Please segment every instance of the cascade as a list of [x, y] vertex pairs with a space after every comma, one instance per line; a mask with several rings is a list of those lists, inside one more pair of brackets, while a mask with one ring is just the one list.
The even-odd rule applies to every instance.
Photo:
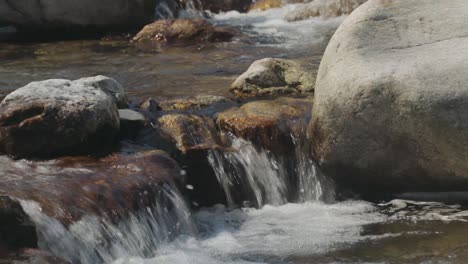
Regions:
[[[333, 201], [334, 193], [333, 184], [321, 174], [310, 156], [309, 148], [303, 132], [301, 136], [291, 135], [295, 148], [293, 157], [278, 157], [267, 151], [256, 147], [251, 142], [229, 135], [232, 144], [231, 149], [225, 151], [215, 150], [210, 152], [208, 159], [218, 179], [226, 194], [229, 206], [237, 204], [249, 205], [259, 207], [266, 205], [280, 205], [290, 202], [325, 201]], [[238, 200], [244, 198], [248, 200]]]
[[192, 219], [191, 214], [180, 194], [174, 186], [163, 185], [157, 197], [157, 201], [152, 208], [129, 214], [125, 219], [116, 223], [103, 217], [89, 215], [70, 225], [66, 226], [57, 220], [46, 215], [42, 211], [40, 205], [35, 202], [22, 200], [20, 204], [36, 226], [39, 240], [39, 247], [58, 256], [76, 263], [86, 264], [111, 263], [116, 260], [130, 256], [151, 257], [160, 245], [180, 235], [195, 235], [197, 231]]

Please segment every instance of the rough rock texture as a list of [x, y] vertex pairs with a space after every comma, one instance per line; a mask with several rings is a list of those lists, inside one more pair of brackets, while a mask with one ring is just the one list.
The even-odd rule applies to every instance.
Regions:
[[216, 104], [227, 103], [232, 103], [232, 100], [222, 96], [206, 95], [199, 95], [185, 99], [179, 99], [164, 101], [159, 102], [159, 105], [162, 110], [196, 110], [207, 107], [212, 106]]
[[250, 10], [266, 10], [268, 9], [281, 7], [283, 5], [283, 1], [281, 0], [258, 0], [260, 1], [255, 1], [250, 8]]
[[166, 111], [189, 110], [187, 111], [195, 110], [199, 110], [207, 108], [215, 108], [221, 105], [231, 105], [235, 103], [230, 99], [222, 96], [206, 95], [198, 95], [193, 97], [177, 99], [161, 101], [157, 101], [153, 98], [149, 98], [140, 105], [140, 109], [152, 113], [156, 113], [159, 111]]
[[196, 115], [176, 114], [169, 114], [158, 119], [158, 122], [163, 130], [174, 140], [178, 149], [184, 154], [193, 150], [199, 150], [214, 149], [219, 147], [220, 140], [213, 122], [210, 118]]
[[144, 25], [153, 19], [156, 2], [156, 0], [102, 0], [98, 1], [84, 0], [38, 0], [34, 1], [30, 0], [0, 0], [0, 24], [9, 24], [25, 30], [47, 30], [92, 29], [118, 29]]
[[46, 157], [69, 153], [88, 151], [111, 143], [119, 129], [119, 117], [114, 99], [101, 89], [100, 84], [109, 82], [100, 79], [96, 83], [89, 78], [85, 78], [74, 81], [55, 79], [38, 82], [33, 82], [9, 94], [0, 105], [0, 151], [18, 157]]
[[23, 160], [16, 161], [4, 156], [0, 156], [0, 173], [2, 177], [0, 184], [0, 196], [15, 197], [24, 200], [33, 201], [39, 203], [44, 213], [66, 224], [80, 220], [84, 215], [94, 214], [108, 217], [112, 220], [117, 220], [131, 213], [153, 205], [160, 190], [161, 185], [174, 183], [180, 176], [180, 169], [176, 162], [165, 153], [157, 150], [123, 154], [114, 154], [110, 156], [101, 158], [85, 157], [66, 157], [53, 161], [38, 161], [34, 162]]
[[145, 26], [132, 40], [142, 47], [158, 44], [179, 45], [187, 46], [185, 45], [205, 44], [209, 42], [222, 42], [231, 40], [236, 33], [234, 29], [216, 27], [204, 19], [163, 19]]
[[295, 21], [308, 19], [312, 17], [336, 17], [349, 14], [358, 7], [362, 4], [368, 0], [314, 0], [309, 3], [303, 4], [298, 6], [293, 10], [287, 14], [286, 19], [289, 21]]
[[222, 131], [229, 132], [239, 137], [246, 139], [263, 148], [271, 150], [276, 153], [287, 153], [293, 150], [291, 134], [295, 132], [294, 129], [298, 129], [310, 120], [310, 112], [312, 108], [312, 101], [304, 99], [279, 98], [275, 100], [256, 101], [248, 103], [239, 108], [233, 108], [218, 114], [216, 122]]
[[208, 153], [213, 150], [221, 149], [223, 144], [221, 141], [219, 134], [212, 119], [207, 117], [190, 114], [169, 114], [159, 118], [158, 123], [162, 132], [163, 136], [173, 143], [176, 149], [170, 152], [187, 172], [186, 183], [191, 187], [185, 191], [195, 206], [207, 206], [226, 202], [225, 194], [219, 183], [213, 170], [207, 159]]
[[230, 91], [237, 96], [242, 97], [270, 96], [286, 94], [297, 94], [307, 92], [313, 92], [315, 81], [314, 77], [303, 69], [300, 65], [292, 61], [288, 60], [272, 58], [266, 58], [254, 62], [247, 71], [237, 78], [235, 82], [231, 86]]
[[310, 131], [314, 154], [322, 169], [341, 183], [360, 191], [375, 192], [383, 191], [390, 192], [434, 190], [440, 191], [465, 190], [468, 186], [468, 77], [468, 30], [467, 23], [468, 3], [464, 0], [443, 1], [431, 0], [371, 0], [353, 12], [337, 31], [326, 50], [318, 73], [313, 114]]
[[312, 1], [313, 0], [257, 0], [253, 2], [249, 10], [266, 10], [268, 9], [281, 7], [287, 4], [301, 3], [308, 2]]

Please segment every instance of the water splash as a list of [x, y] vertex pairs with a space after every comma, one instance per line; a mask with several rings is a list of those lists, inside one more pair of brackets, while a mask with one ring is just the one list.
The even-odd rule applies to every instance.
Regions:
[[240, 209], [228, 210], [222, 206], [202, 210], [194, 215], [201, 234], [198, 238], [185, 237], [164, 245], [160, 248], [154, 258], [146, 259], [139, 257], [131, 257], [120, 260], [113, 264], [187, 264], [262, 264], [323, 263], [318, 261], [306, 262], [295, 262], [294, 257], [311, 256], [346, 247], [350, 244], [357, 243], [373, 237], [361, 235], [363, 225], [380, 222], [384, 219], [376, 212], [371, 204], [364, 202], [348, 202], [330, 205], [320, 202], [312, 202], [301, 204], [288, 204], [280, 206], [266, 206], [261, 209]]
[[322, 174], [316, 163], [313, 160], [311, 156], [311, 146], [309, 141], [306, 136], [305, 127], [304, 125], [298, 135], [291, 134], [290, 136], [295, 148], [294, 171], [297, 181], [297, 202], [320, 201], [333, 202], [335, 197], [335, 190], [333, 181]]
[[174, 187], [166, 185], [161, 188], [157, 202], [153, 207], [136, 213], [129, 213], [128, 217], [116, 223], [104, 218], [91, 215], [86, 216], [79, 221], [67, 226], [43, 213], [39, 204], [31, 201], [20, 201], [23, 208], [37, 227], [40, 248], [48, 251], [58, 256], [69, 260], [75, 263], [89, 264], [104, 263], [111, 263], [118, 259], [130, 256], [147, 257], [153, 256], [156, 249], [162, 244], [181, 235], [195, 235], [197, 231], [192, 221], [191, 214], [181, 196]]
[[[239, 191], [242, 199], [249, 201], [253, 206], [260, 207], [267, 205], [282, 205], [290, 201], [298, 202], [315, 201], [331, 201], [334, 196], [333, 184], [321, 175], [315, 164], [307, 153], [308, 146], [306, 138], [292, 137], [295, 145], [295, 158], [279, 158], [268, 151], [256, 148], [251, 142], [229, 135], [232, 145], [230, 149], [226, 151], [215, 150], [209, 153], [208, 159], [218, 179], [226, 194], [229, 207], [240, 203], [246, 205], [244, 201], [239, 201]], [[288, 161], [293, 164], [294, 170], [288, 170]]]
[[209, 161], [213, 168], [219, 181], [224, 188], [228, 201], [231, 206], [236, 202], [233, 193], [241, 188], [248, 193], [254, 206], [261, 207], [266, 204], [281, 205], [287, 202], [288, 184], [287, 174], [282, 166], [270, 154], [265, 151], [257, 150], [253, 144], [240, 138], [232, 137], [232, 145], [230, 150], [226, 151], [211, 151], [209, 154]]
[[163, 0], [158, 2], [155, 9], [155, 18], [158, 19], [186, 18], [200, 18], [204, 17], [204, 13], [202, 10], [202, 3], [198, 0], [178, 1], [180, 0]]

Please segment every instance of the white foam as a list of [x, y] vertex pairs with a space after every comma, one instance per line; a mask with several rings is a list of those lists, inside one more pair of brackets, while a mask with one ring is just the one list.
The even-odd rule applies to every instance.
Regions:
[[200, 238], [182, 238], [163, 246], [156, 252], [156, 256], [150, 259], [136, 258], [119, 259], [115, 263], [162, 264], [166, 263], [175, 264], [181, 263], [204, 264], [227, 263], [232, 264], [257, 263], [287, 263], [286, 258], [293, 256], [308, 256], [322, 253], [358, 242], [367, 238], [359, 234], [363, 225], [383, 221], [383, 217], [374, 211], [374, 207], [367, 202], [346, 202], [330, 205], [319, 202], [300, 204], [288, 204], [278, 207], [266, 206], [261, 209], [250, 209], [227, 211], [221, 206], [201, 211], [194, 216], [202, 233]]
[[220, 14], [214, 16], [212, 20], [215, 23], [228, 24], [226, 25], [241, 27], [245, 33], [258, 34], [259, 38], [254, 38], [260, 44], [278, 46], [285, 46], [292, 48], [297, 45], [307, 45], [321, 42], [342, 23], [345, 17], [323, 18], [317, 17], [295, 22], [288, 22], [286, 16], [300, 6], [296, 4], [289, 4], [281, 8], [276, 8], [263, 11], [255, 11], [247, 13], [240, 13], [236, 11], [232, 11]]

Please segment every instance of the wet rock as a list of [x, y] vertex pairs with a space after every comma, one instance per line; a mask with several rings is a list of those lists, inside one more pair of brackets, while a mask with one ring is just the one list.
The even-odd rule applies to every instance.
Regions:
[[[380, 194], [384, 193], [426, 191], [465, 191], [468, 186], [468, 96], [467, 82], [468, 58], [468, 30], [465, 17], [468, 11], [468, 2], [461, 0], [452, 1], [420, 0], [411, 1], [397, 0], [392, 1], [376, 0], [366, 3], [354, 11], [336, 32], [325, 52], [318, 74], [313, 115], [310, 131], [314, 154], [322, 170], [343, 185], [358, 192]], [[422, 34], [429, 29], [431, 34]], [[440, 17], [449, 18], [441, 22]]]
[[7, 251], [16, 250], [25, 247], [37, 247], [37, 237], [35, 227], [27, 216], [18, 201], [6, 196], [0, 196], [0, 251]]
[[315, 83], [314, 77], [303, 69], [300, 65], [292, 61], [288, 60], [272, 58], [266, 58], [254, 62], [245, 73], [242, 74], [231, 86], [230, 91], [237, 96], [241, 97], [274, 96], [288, 94], [298, 94], [306, 92], [313, 92]]
[[8, 255], [6, 258], [0, 259], [0, 264], [57, 264], [70, 264], [72, 263], [67, 261], [51, 255], [48, 253], [37, 249], [27, 248], [18, 251], [14, 253]]
[[33, 82], [9, 94], [0, 105], [0, 151], [18, 157], [47, 157], [70, 153], [88, 152], [97, 148], [111, 144], [119, 130], [119, 119], [116, 104], [111, 96], [101, 89], [100, 84], [109, 84], [100, 78], [94, 83], [90, 77], [74, 81], [58, 79], [54, 79], [38, 82]]
[[140, 104], [139, 109], [146, 112], [153, 114], [153, 115], [159, 111], [161, 111], [162, 110], [159, 105], [159, 104], [155, 99], [151, 98], [147, 99], [147, 100]]
[[220, 140], [213, 122], [210, 118], [196, 115], [176, 114], [169, 114], [158, 119], [158, 122], [163, 130], [175, 141], [177, 147], [183, 154], [193, 150], [206, 149], [214, 149], [219, 147]]
[[155, 99], [151, 98], [148, 99], [142, 103], [141, 103], [139, 108], [143, 111], [154, 115], [161, 111], [195, 112], [206, 114], [212, 114], [218, 111], [220, 111], [229, 107], [236, 104], [233, 100], [222, 96], [206, 95], [199, 95], [191, 97], [170, 100], [156, 101]]
[[281, 0], [262, 0], [258, 1], [255, 1], [250, 8], [250, 10], [265, 10], [273, 8], [277, 8], [283, 6], [283, 1]]
[[267, 149], [280, 154], [285, 154], [294, 150], [291, 134], [295, 133], [294, 129], [298, 129], [311, 118], [309, 112], [312, 108], [312, 101], [304, 99], [279, 98], [275, 100], [256, 101], [248, 103], [239, 108], [233, 108], [218, 114], [216, 122], [220, 129], [252, 142], [257, 146]]
[[191, 187], [185, 190], [195, 206], [208, 206], [220, 203], [226, 203], [225, 195], [207, 158], [209, 151], [221, 149], [223, 145], [214, 123], [212, 119], [207, 117], [189, 114], [170, 114], [159, 118], [158, 122], [163, 134], [167, 138], [174, 144], [175, 148], [172, 152], [175, 157], [184, 168], [187, 174], [186, 179], [187, 186]]
[[196, 96], [183, 99], [179, 99], [164, 101], [159, 102], [159, 107], [163, 110], [167, 111], [172, 110], [197, 110], [218, 104], [227, 103], [233, 103], [233, 101], [227, 98], [222, 96], [206, 95], [200, 95]]
[[308, 19], [312, 17], [336, 17], [349, 14], [358, 7], [362, 4], [368, 0], [315, 0], [297, 7], [285, 16], [288, 21], [295, 21]]
[[187, 46], [205, 44], [211, 42], [219, 42], [230, 41], [236, 34], [236, 30], [226, 28], [216, 27], [204, 19], [162, 19], [146, 26], [133, 38], [133, 42], [136, 42], [139, 47], [146, 48], [146, 46], [163, 45], [176, 45]]
[[153, 19], [156, 2], [155, 0], [105, 0], [97, 1], [83, 0], [79, 1], [71, 0], [59, 0], [17, 1], [0, 0], [0, 24], [8, 24], [13, 25], [19, 29], [31, 31], [38, 30], [58, 30], [62, 31], [71, 30], [81, 30], [85, 31], [109, 29], [121, 29], [144, 25]]
[[0, 170], [2, 177], [0, 184], [0, 195], [10, 197], [16, 197], [23, 200], [37, 202], [45, 214], [67, 224], [80, 220], [83, 216], [93, 214], [103, 216], [115, 221], [132, 213], [152, 205], [156, 202], [162, 186], [174, 184], [180, 177], [180, 169], [176, 162], [162, 151], [155, 150], [133, 153], [123, 153], [101, 158], [87, 157], [65, 157], [54, 161], [34, 162], [23, 160], [15, 161], [0, 155]]

